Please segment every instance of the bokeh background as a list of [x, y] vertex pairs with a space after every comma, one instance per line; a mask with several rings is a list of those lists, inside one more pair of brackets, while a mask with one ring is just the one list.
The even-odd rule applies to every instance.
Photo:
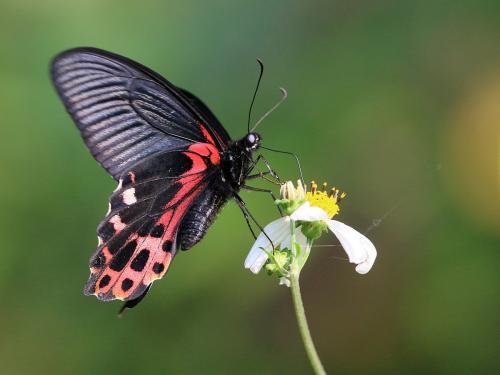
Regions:
[[[326, 180], [350, 193], [339, 219], [369, 234], [380, 254], [372, 271], [364, 276], [356, 274], [339, 247], [315, 248], [301, 279], [311, 328], [326, 369], [337, 374], [386, 374], [390, 373], [499, 374], [500, 274], [500, 2], [483, 0], [415, 1], [122, 1], [1, 0], [0, 5], [0, 202], [0, 361], [2, 374], [310, 374], [294, 319], [289, 291], [264, 274], [255, 277], [241, 266], [253, 240], [235, 203], [228, 204], [201, 244], [177, 257], [166, 279], [157, 283], [143, 303], [117, 320], [118, 303], [102, 303], [81, 293], [88, 274], [87, 262], [96, 245], [95, 227], [104, 214], [114, 183], [90, 156], [53, 89], [48, 76], [48, 62], [58, 52], [74, 46], [96, 46], [136, 59], [204, 99], [235, 138], [245, 134], [246, 115], [257, 74], [256, 56], [265, 60], [266, 70], [254, 117], [269, 108], [279, 98], [279, 85], [288, 88], [289, 99], [259, 127], [266, 145], [299, 153], [307, 179]], [[243, 193], [252, 211], [264, 223], [277, 216], [270, 199], [257, 193]], [[265, 153], [283, 178], [298, 178], [293, 159], [277, 154]], [[337, 244], [335, 238], [326, 236], [322, 244]]]

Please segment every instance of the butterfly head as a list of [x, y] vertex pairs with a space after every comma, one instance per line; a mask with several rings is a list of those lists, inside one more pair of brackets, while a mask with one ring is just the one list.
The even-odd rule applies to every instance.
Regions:
[[249, 132], [242, 141], [243, 144], [246, 151], [249, 152], [256, 150], [260, 145], [261, 140], [261, 136], [257, 133], [253, 132]]

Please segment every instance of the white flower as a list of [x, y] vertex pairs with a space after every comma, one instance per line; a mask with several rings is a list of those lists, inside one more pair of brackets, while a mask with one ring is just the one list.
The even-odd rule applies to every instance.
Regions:
[[[347, 225], [335, 220], [329, 219], [328, 214], [321, 208], [315, 206], [311, 206], [310, 202], [306, 201], [289, 216], [278, 219], [265, 226], [264, 231], [273, 242], [274, 246], [281, 245], [281, 248], [290, 247], [290, 220], [311, 222], [318, 221], [324, 222], [330, 230], [337, 237], [348, 256], [350, 262], [356, 264], [356, 271], [361, 274], [365, 274], [371, 269], [377, 256], [377, 252], [372, 242], [362, 234]], [[244, 263], [245, 267], [255, 274], [259, 272], [268, 259], [268, 254], [260, 248], [264, 248], [268, 253], [273, 251], [273, 247], [264, 233], [260, 234], [252, 247]], [[296, 240], [303, 249], [305, 247], [307, 240], [300, 230], [296, 230]]]

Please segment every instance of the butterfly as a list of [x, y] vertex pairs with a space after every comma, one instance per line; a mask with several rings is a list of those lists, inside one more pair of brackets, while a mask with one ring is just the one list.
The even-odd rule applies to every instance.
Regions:
[[261, 136], [252, 130], [241, 139], [232, 140], [227, 131], [203, 102], [191, 93], [174, 85], [145, 66], [117, 54], [93, 48], [78, 48], [61, 52], [51, 63], [52, 81], [66, 109], [76, 124], [86, 145], [95, 159], [119, 184], [110, 197], [108, 212], [97, 228], [98, 246], [90, 260], [90, 276], [84, 290], [84, 295], [94, 295], [102, 301], [118, 300], [127, 301], [124, 307], [133, 307], [146, 295], [152, 283], [165, 275], [178, 250], [188, 250], [201, 240], [225, 203], [234, 198], [244, 213], [249, 224], [249, 213], [238, 194], [259, 160], [253, 154], [260, 146]]

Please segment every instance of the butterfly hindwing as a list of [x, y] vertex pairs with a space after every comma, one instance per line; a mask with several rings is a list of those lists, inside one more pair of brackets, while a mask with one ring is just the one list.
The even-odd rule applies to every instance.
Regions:
[[85, 294], [94, 294], [102, 300], [133, 300], [143, 295], [152, 282], [164, 276], [176, 252], [178, 230], [184, 216], [194, 201], [217, 176], [220, 156], [215, 146], [209, 143], [196, 143], [181, 151], [169, 151], [148, 159], [134, 166], [120, 178], [118, 187], [110, 197], [109, 212], [98, 228], [98, 236], [100, 244], [90, 261], [91, 274], [85, 290]]

